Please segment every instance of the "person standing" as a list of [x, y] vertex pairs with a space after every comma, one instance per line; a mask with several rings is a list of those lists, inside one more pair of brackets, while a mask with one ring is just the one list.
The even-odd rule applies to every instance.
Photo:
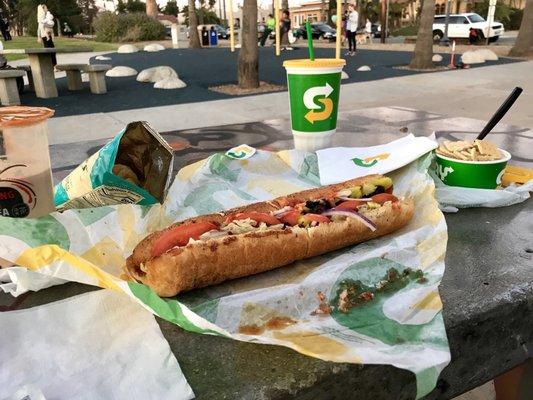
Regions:
[[0, 30], [3, 37], [4, 41], [8, 41], [8, 32], [6, 24], [2, 14], [0, 14]]
[[293, 48], [289, 46], [289, 42], [288, 35], [291, 28], [291, 24], [289, 11], [287, 10], [283, 10], [282, 15], [281, 22], [280, 20], [281, 30], [281, 50], [293, 50]]
[[263, 34], [260, 41], [260, 44], [263, 48], [268, 38], [272, 32], [275, 28], [275, 20], [272, 14], [269, 14], [267, 19], [265, 28], [264, 29]]
[[[41, 37], [43, 44], [44, 48], [54, 48], [55, 46], [53, 40], [53, 28], [55, 23], [54, 21], [54, 17], [48, 9], [46, 5], [42, 4], [43, 15], [42, 20], [37, 22], [42, 26], [41, 31]], [[56, 54], [52, 52], [52, 62], [55, 67], [57, 64]]]
[[349, 50], [347, 55], [354, 56], [356, 51], [356, 31], [357, 33], [359, 15], [355, 8], [353, 4], [349, 4], [348, 9], [348, 15], [347, 22], [346, 33], [348, 40]]

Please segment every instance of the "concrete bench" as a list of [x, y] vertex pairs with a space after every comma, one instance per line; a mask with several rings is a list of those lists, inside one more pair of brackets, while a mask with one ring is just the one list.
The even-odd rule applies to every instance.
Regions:
[[88, 73], [90, 82], [90, 89], [93, 94], [103, 94], [107, 93], [107, 89], [106, 85], [105, 76], [106, 71], [110, 70], [113, 66], [106, 64], [93, 64], [91, 65], [87, 65], [83, 68], [83, 72]]
[[34, 86], [33, 77], [31, 69], [31, 66], [27, 65], [20, 65], [22, 66], [17, 66], [16, 69], [25, 71], [28, 81], [29, 91], [30, 91], [34, 92], [35, 90]]
[[25, 74], [25, 72], [21, 70], [12, 69], [10, 70], [0, 70], [0, 98], [1, 104], [5, 106], [16, 105], [20, 105], [20, 99], [16, 81], [18, 77], [23, 77]]
[[63, 65], [57, 65], [56, 68], [61, 71], [65, 71], [67, 76], [67, 82], [68, 90], [73, 91], [77, 91], [82, 89], [82, 83], [81, 72], [88, 64], [65, 64]]

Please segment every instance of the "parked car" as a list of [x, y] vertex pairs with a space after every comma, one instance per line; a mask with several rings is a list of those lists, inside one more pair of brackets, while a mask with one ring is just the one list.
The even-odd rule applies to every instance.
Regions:
[[[336, 40], [336, 30], [323, 22], [311, 23], [312, 37], [314, 39], [325, 39], [331, 41]], [[295, 31], [295, 37], [298, 38], [303, 37], [301, 38], [307, 39], [307, 32], [305, 26], [302, 26]]]
[[[475, 13], [465, 13], [461, 14], [449, 14], [448, 31], [448, 38], [468, 38], [472, 28], [477, 31], [477, 36], [480, 40], [486, 38], [488, 23], [485, 19]], [[433, 32], [434, 40], [440, 40], [444, 36], [445, 26], [445, 15], [436, 15], [434, 19], [433, 28]], [[493, 42], [497, 41], [504, 32], [504, 27], [502, 23], [494, 21], [489, 30], [489, 41]]]
[[220, 25], [214, 25], [216, 32], [217, 30], [218, 38], [221, 39], [228, 39], [230, 35], [229, 28], [226, 28]]

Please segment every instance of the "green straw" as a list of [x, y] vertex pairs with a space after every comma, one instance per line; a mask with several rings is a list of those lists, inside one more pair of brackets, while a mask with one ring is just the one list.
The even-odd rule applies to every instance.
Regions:
[[311, 25], [309, 21], [306, 21], [306, 27], [308, 43], [309, 57], [311, 61], [314, 61], [315, 59], [313, 43], [312, 35], [311, 30]]

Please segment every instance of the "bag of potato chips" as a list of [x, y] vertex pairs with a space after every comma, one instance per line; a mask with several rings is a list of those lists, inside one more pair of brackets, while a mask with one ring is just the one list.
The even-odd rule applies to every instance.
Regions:
[[163, 202], [172, 177], [173, 161], [173, 151], [166, 141], [145, 122], [132, 122], [118, 135], [74, 170], [55, 187], [54, 202], [59, 211], [74, 208], [84, 208], [131, 203], [145, 205]]

